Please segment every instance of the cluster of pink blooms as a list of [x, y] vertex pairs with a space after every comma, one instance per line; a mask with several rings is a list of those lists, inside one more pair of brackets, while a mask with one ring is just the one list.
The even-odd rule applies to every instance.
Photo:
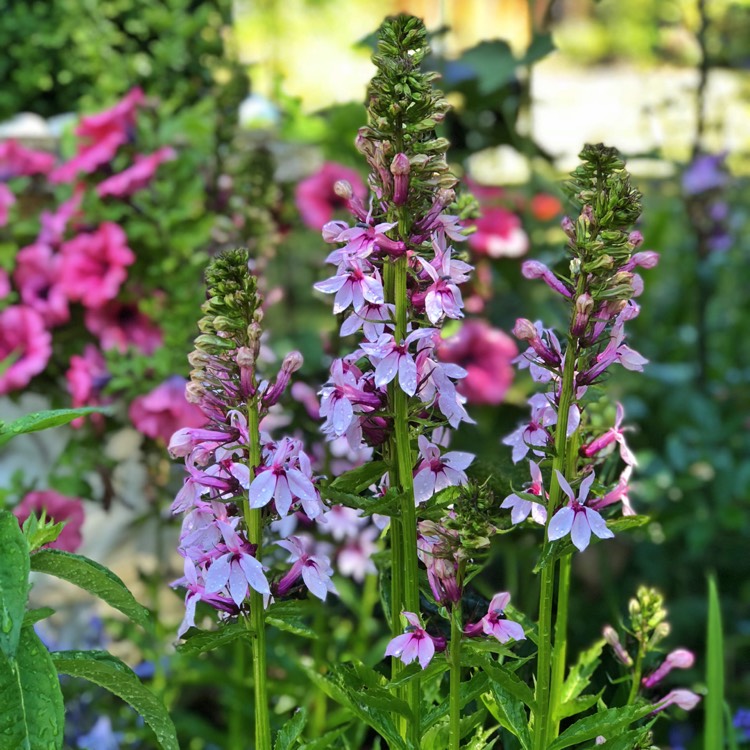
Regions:
[[[263, 595], [267, 604], [275, 597], [284, 597], [303, 583], [314, 595], [324, 600], [329, 591], [334, 591], [330, 559], [316, 550], [308, 537], [290, 535], [300, 519], [308, 525], [325, 513], [311, 462], [300, 441], [286, 436], [276, 441], [261, 431], [261, 464], [252, 470], [249, 465], [250, 436], [248, 432], [247, 403], [254, 402], [262, 420], [285, 391], [292, 373], [301, 366], [301, 356], [296, 351], [285, 358], [275, 381], [255, 383], [254, 370], [255, 355], [243, 346], [222, 357], [215, 357], [202, 364], [217, 388], [189, 390], [204, 416], [202, 428], [183, 428], [174, 433], [168, 446], [172, 457], [184, 457], [187, 477], [172, 506], [173, 513], [186, 513], [182, 525], [179, 550], [184, 559], [184, 577], [174, 584], [186, 587], [185, 616], [177, 634], [182, 635], [195, 624], [195, 607], [201, 600], [223, 613], [238, 614], [251, 589]], [[268, 567], [256, 556], [257, 548], [249, 542], [241, 510], [246, 497], [250, 509], [267, 508], [283, 538], [275, 544], [289, 554], [290, 569], [275, 582], [267, 576]]]
[[[536, 523], [547, 526], [548, 539], [552, 541], [569, 535], [574, 546], [583, 551], [589, 545], [592, 534], [603, 540], [614, 536], [599, 511], [619, 501], [624, 515], [634, 515], [628, 496], [628, 481], [637, 460], [626, 444], [622, 422], [624, 415], [622, 404], [618, 404], [614, 426], [591, 438], [580, 447], [580, 457], [594, 462], [607, 456], [617, 444], [624, 467], [616, 486], [594, 498], [589, 496], [596, 478], [593, 465], [587, 466], [577, 495], [561, 473], [557, 471], [557, 481], [568, 500], [547, 523], [546, 498], [539, 461], [550, 454], [553, 447], [556, 427], [561, 418], [558, 408], [562, 385], [562, 373], [566, 356], [554, 331], [525, 319], [519, 319], [513, 330], [515, 336], [529, 346], [517, 359], [518, 367], [528, 370], [533, 380], [546, 386], [547, 392], [536, 393], [529, 399], [531, 418], [502, 441], [512, 448], [513, 462], [519, 462], [531, 453], [538, 461], [530, 460], [531, 483], [522, 496], [514, 492], [506, 498], [501, 506], [510, 510], [513, 524], [522, 522], [530, 515]], [[567, 437], [585, 427], [579, 402], [589, 386], [599, 381], [612, 365], [618, 364], [629, 370], [642, 371], [647, 360], [625, 343], [624, 324], [638, 315], [641, 308], [632, 300], [600, 303], [596, 309], [590, 296], [583, 293], [576, 301], [575, 316], [571, 326], [571, 335], [578, 337], [582, 348], [598, 347], [596, 356], [574, 375], [574, 398], [564, 418]], [[550, 269], [538, 261], [525, 261], [522, 267], [523, 276], [530, 279], [541, 279], [554, 291], [569, 300], [574, 299], [574, 290]], [[652, 251], [636, 252], [619, 270], [620, 278], [631, 286], [634, 297], [643, 291], [642, 277], [632, 271], [637, 267], [652, 268], [658, 261], [658, 255]], [[630, 233], [629, 243], [635, 249], [644, 241], [638, 231]], [[566, 216], [562, 228], [573, 238], [573, 223]]]
[[[136, 87], [111, 109], [82, 118], [76, 127], [77, 146], [73, 157], [59, 164], [53, 154], [31, 150], [12, 140], [0, 143], [0, 225], [5, 225], [16, 198], [8, 181], [21, 176], [36, 176], [35, 180], [46, 179], [49, 185], [65, 185], [69, 195], [52, 210], [41, 211], [36, 239], [18, 250], [11, 274], [0, 273], [0, 299], [16, 298], [0, 312], [0, 358], [9, 364], [0, 375], [0, 395], [24, 388], [34, 377], [44, 371], [53, 355], [53, 330], [70, 322], [72, 305], [81, 305], [85, 328], [98, 340], [98, 346], [88, 343], [70, 361], [67, 379], [74, 406], [102, 404], [101, 391], [109, 380], [101, 350], [114, 349], [124, 353], [131, 346], [149, 355], [163, 343], [160, 328], [132, 303], [119, 298], [136, 258], [123, 228], [111, 220], [92, 225], [83, 211], [84, 202], [124, 200], [148, 186], [162, 163], [177, 156], [171, 148], [163, 147], [148, 155], [135, 155], [133, 164], [112, 175], [110, 165], [123, 146], [133, 143], [139, 108], [144, 104], [144, 93]], [[159, 436], [168, 440], [169, 434], [162, 431]]]

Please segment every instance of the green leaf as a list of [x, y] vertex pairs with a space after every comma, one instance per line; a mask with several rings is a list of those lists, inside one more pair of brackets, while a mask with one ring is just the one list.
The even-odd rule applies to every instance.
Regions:
[[179, 750], [175, 727], [163, 703], [148, 689], [142, 684], [134, 672], [119, 659], [104, 651], [61, 651], [52, 653], [52, 659], [58, 672], [75, 677], [80, 677], [104, 688], [125, 701], [141, 716], [154, 732], [161, 747], [165, 750]]
[[412, 713], [408, 703], [392, 694], [387, 688], [388, 683], [385, 678], [363, 663], [356, 661], [351, 663], [338, 666], [334, 670], [340, 677], [343, 683], [353, 694], [358, 696], [363, 704], [371, 708], [399, 714], [411, 721]]
[[35, 632], [31, 624], [22, 629], [15, 658], [9, 658], [0, 653], [0, 746], [5, 750], [35, 750], [39, 748], [54, 750], [62, 747], [64, 720], [64, 704], [56, 671], [49, 653]]
[[488, 696], [483, 696], [483, 700], [491, 714], [503, 727], [514, 735], [519, 740], [522, 750], [531, 750], [531, 737], [529, 729], [529, 719], [522, 701], [512, 695], [498, 682], [491, 680], [492, 697], [494, 701], [488, 700]]
[[29, 561], [28, 547], [16, 517], [8, 511], [0, 511], [0, 549], [2, 553], [2, 564], [0, 564], [0, 651], [10, 658], [15, 654], [21, 632], [28, 595]]
[[[460, 693], [459, 704], [461, 708], [465, 707], [469, 702], [478, 698], [487, 690], [489, 681], [486, 674], [481, 673], [477, 673], [468, 680], [462, 683], [460, 689]], [[449, 702], [444, 700], [441, 704], [430, 709], [422, 718], [422, 732], [424, 733], [437, 722], [449, 713]]]
[[654, 709], [652, 704], [611, 708], [579, 720], [567, 729], [555, 740], [548, 746], [547, 750], [560, 750], [594, 738], [600, 735], [607, 737], [615, 736], [635, 722], [647, 716]]
[[569, 671], [568, 675], [563, 684], [561, 694], [561, 703], [564, 704], [576, 698], [588, 686], [591, 677], [600, 663], [600, 656], [605, 643], [604, 639], [600, 639], [589, 648], [581, 652], [576, 663]]
[[236, 622], [225, 625], [214, 631], [205, 631], [191, 628], [185, 635], [186, 641], [177, 646], [177, 651], [183, 654], [193, 655], [221, 648], [238, 639], [245, 637], [249, 638], [253, 633], [244, 622]]
[[[564, 556], [578, 552], [568, 536], [560, 540], [546, 544], [533, 572], [538, 573], [549, 564]], [[639, 528], [650, 522], [650, 517], [643, 515], [621, 517], [613, 520], [607, 520], [607, 527], [615, 534]], [[592, 534], [591, 544], [599, 544], [602, 540]]]
[[389, 712], [374, 708], [361, 702], [361, 696], [349, 689], [345, 684], [341, 676], [334, 670], [327, 675], [322, 675], [313, 668], [302, 664], [302, 667], [312, 682], [330, 698], [346, 708], [357, 718], [371, 727], [387, 741], [391, 750], [409, 750], [401, 736]]
[[478, 86], [479, 93], [484, 95], [496, 91], [515, 79], [517, 63], [507, 42], [503, 40], [482, 41], [483, 42], [465, 52], [461, 57], [459, 62], [463, 65], [468, 66], [473, 70]]
[[10, 423], [2, 424], [0, 428], [0, 447], [17, 435], [43, 430], [67, 424], [79, 417], [95, 413], [107, 413], [108, 409], [100, 407], [84, 407], [76, 409], [64, 409], [41, 411], [26, 415]]
[[349, 729], [349, 725], [345, 725], [326, 733], [320, 737], [301, 745], [299, 750], [330, 750], [333, 746], [334, 748], [333, 741], [339, 739]]
[[532, 65], [542, 59], [555, 50], [555, 45], [550, 33], [535, 34], [527, 50], [520, 63], [524, 65]]
[[533, 713], [535, 709], [535, 702], [533, 692], [530, 687], [505, 665], [495, 662], [489, 655], [481, 654], [471, 655], [467, 663], [471, 666], [480, 668], [495, 683], [501, 687], [512, 696], [520, 701], [530, 708]]
[[417, 661], [413, 662], [404, 668], [397, 677], [389, 681], [388, 685], [393, 688], [403, 686], [417, 677], [419, 677], [423, 684], [427, 681], [437, 676], [441, 675], [451, 667], [445, 659], [436, 659], [431, 662], [427, 668], [423, 670]]
[[576, 697], [564, 702], [560, 705], [556, 714], [557, 719], [561, 720], [584, 712], [595, 706], [603, 694], [604, 688], [596, 694], [590, 694]]
[[710, 575], [708, 579], [708, 609], [706, 675], [707, 693], [705, 700], [704, 743], [704, 748], [724, 748], [724, 696], [725, 692], [723, 634], [720, 602], [715, 575]]
[[587, 746], [585, 750], [632, 750], [636, 748], [644, 747], [653, 721], [647, 725], [623, 733], [619, 733], [615, 736], [607, 737], [604, 745], [595, 745]]
[[359, 494], [366, 490], [372, 485], [378, 483], [387, 469], [387, 465], [382, 461], [374, 461], [362, 465], [339, 476], [332, 481], [329, 486], [337, 491], [355, 494]]
[[28, 625], [32, 625], [51, 616], [55, 613], [54, 609], [47, 607], [41, 607], [43, 608], [30, 609], [25, 612], [23, 623], [24, 626]]
[[308, 600], [290, 600], [276, 603], [267, 610], [265, 622], [283, 631], [292, 633], [299, 636], [311, 639], [316, 639], [320, 636], [304, 622], [302, 616], [310, 613], [312, 606]]
[[107, 568], [88, 558], [62, 550], [50, 549], [42, 549], [30, 556], [32, 571], [53, 575], [76, 585], [101, 599], [124, 614], [136, 623], [144, 627], [148, 625], [150, 616], [148, 610], [137, 602], [120, 578]]
[[307, 710], [303, 707], [295, 712], [294, 717], [282, 727], [277, 734], [274, 745], [274, 750], [292, 750], [301, 735], [307, 720]]

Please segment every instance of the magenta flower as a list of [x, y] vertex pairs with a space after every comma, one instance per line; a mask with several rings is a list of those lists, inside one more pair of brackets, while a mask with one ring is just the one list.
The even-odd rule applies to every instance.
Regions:
[[413, 331], [401, 343], [397, 343], [393, 335], [385, 333], [379, 337], [376, 343], [362, 343], [361, 347], [375, 365], [375, 385], [380, 388], [385, 386], [398, 376], [398, 381], [402, 390], [410, 396], [414, 396], [417, 389], [417, 367], [413, 357], [408, 351], [409, 345], [415, 342], [435, 335], [436, 329], [425, 328]]
[[689, 669], [694, 665], [695, 657], [693, 653], [686, 649], [677, 649], [670, 652], [660, 666], [651, 674], [642, 679], [642, 685], [646, 688], [652, 688], [657, 684], [673, 669]]
[[113, 300], [99, 307], [86, 310], [84, 320], [87, 329], [99, 338], [100, 346], [105, 350], [116, 349], [124, 355], [129, 347], [134, 347], [147, 355], [153, 354], [163, 343], [163, 335], [157, 324], [139, 310], [137, 303], [125, 303]]
[[51, 327], [64, 323], [69, 319], [68, 298], [59, 282], [60, 276], [61, 256], [54, 254], [50, 246], [40, 243], [35, 243], [21, 249], [18, 253], [14, 279], [18, 287], [22, 301], [40, 314], [46, 325]]
[[0, 143], [0, 181], [4, 181], [17, 176], [29, 176], [35, 174], [47, 174], [54, 165], [55, 157], [49, 153], [27, 149], [14, 139], [10, 139]]
[[657, 713], [662, 711], [672, 705], [676, 705], [685, 711], [689, 711], [696, 707], [702, 697], [687, 689], [676, 689], [671, 691], [663, 698], [654, 704], [655, 708], [652, 713]]
[[482, 214], [475, 222], [477, 231], [468, 238], [469, 245], [476, 253], [494, 258], [516, 258], [522, 256], [528, 251], [529, 243], [528, 237], [522, 228], [520, 219], [514, 214], [500, 207], [484, 208]]
[[186, 380], [179, 376], [173, 376], [148, 393], [135, 398], [129, 408], [129, 416], [132, 423], [137, 430], [148, 437], [168, 443], [174, 432], [183, 427], [202, 427], [207, 420], [203, 412], [194, 404], [188, 402], [185, 397]]
[[135, 124], [137, 107], [142, 104], [145, 98], [143, 91], [138, 86], [128, 92], [122, 99], [109, 109], [95, 114], [82, 117], [75, 131], [77, 136], [97, 142], [112, 133], [122, 134], [128, 136]]
[[16, 199], [15, 196], [8, 186], [3, 183], [0, 183], [0, 227], [4, 227], [8, 222], [10, 207], [16, 203]]
[[71, 198], [60, 204], [54, 212], [43, 211], [40, 218], [41, 226], [37, 242], [56, 247], [62, 242], [68, 223], [75, 217], [79, 210], [85, 190], [84, 185], [80, 184], [75, 187]]
[[[368, 257], [374, 252], [381, 250], [397, 254], [404, 254], [406, 249], [403, 243], [397, 242], [387, 237], [386, 233], [396, 226], [396, 222], [386, 222], [375, 225], [369, 223], [359, 224], [351, 228], [341, 222], [331, 222], [323, 228], [324, 236], [329, 235], [331, 242], [346, 243], [343, 247], [333, 251], [326, 257], [326, 262], [337, 265], [340, 271], [353, 261], [361, 261]], [[334, 225], [338, 229], [342, 223], [344, 227], [334, 236]]]
[[361, 199], [365, 198], [367, 190], [362, 180], [356, 171], [345, 166], [334, 162], [326, 162], [316, 173], [299, 182], [295, 190], [295, 201], [303, 222], [312, 229], [321, 229], [332, 217], [335, 210], [346, 206], [346, 200], [338, 196], [333, 188], [337, 181], [346, 180], [352, 187], [354, 195]]
[[355, 312], [359, 311], [366, 302], [377, 304], [384, 304], [384, 293], [381, 278], [378, 269], [373, 269], [371, 276], [367, 274], [361, 262], [354, 260], [348, 264], [347, 270], [340, 269], [337, 275], [314, 284], [314, 289], [327, 294], [335, 294], [333, 310], [335, 314], [341, 313], [351, 305]]
[[43, 371], [52, 354], [51, 337], [45, 326], [42, 317], [34, 310], [24, 305], [13, 305], [0, 312], [0, 362], [4, 363], [0, 376], [0, 395], [25, 387], [33, 377]]
[[395, 316], [395, 306], [391, 304], [378, 304], [366, 302], [359, 310], [352, 313], [343, 323], [340, 330], [340, 336], [349, 336], [361, 328], [365, 337], [369, 341], [374, 341], [385, 332], [386, 324], [392, 329], [392, 322]]
[[419, 453], [422, 458], [416, 469], [414, 476], [414, 495], [416, 503], [420, 504], [428, 500], [434, 494], [450, 486], [458, 486], [466, 484], [468, 480], [465, 470], [474, 459], [473, 455], [465, 452], [451, 451], [441, 455], [440, 448], [421, 434], [418, 438]]
[[205, 590], [209, 593], [215, 593], [227, 587], [231, 598], [237, 606], [241, 606], [250, 588], [261, 594], [271, 595], [270, 589], [262, 565], [250, 552], [251, 546], [246, 542], [242, 540], [230, 525], [222, 521], [216, 521], [224, 539], [227, 551], [212, 562], [205, 576]]
[[64, 522], [65, 524], [57, 540], [45, 546], [71, 552], [76, 552], [82, 543], [82, 528], [84, 521], [84, 512], [82, 501], [78, 498], [67, 497], [52, 490], [29, 492], [12, 511], [21, 525], [32, 514], [39, 516], [45, 511], [47, 519], [57, 523]]
[[[70, 360], [70, 365], [66, 375], [68, 390], [72, 397], [72, 407], [95, 406], [104, 403], [101, 397], [101, 391], [110, 379], [110, 374], [107, 369], [105, 361], [98, 349], [91, 344], [87, 344], [82, 355], [73, 355]], [[72, 426], [78, 428], [84, 423], [84, 417], [80, 417], [72, 421]], [[103, 418], [101, 414], [92, 414], [91, 420], [100, 424]]]
[[109, 196], [120, 198], [127, 197], [144, 188], [151, 182], [159, 166], [163, 163], [176, 158], [176, 152], [171, 147], [164, 147], [149, 155], [136, 155], [134, 165], [108, 178], [100, 183], [96, 189], [97, 194], [102, 198]]
[[356, 583], [362, 583], [367, 575], [373, 575], [377, 573], [377, 569], [371, 557], [378, 551], [378, 545], [374, 542], [380, 531], [374, 526], [368, 526], [357, 535], [347, 541], [345, 545], [341, 547], [336, 558], [336, 564], [340, 574], [347, 577], [351, 577]]
[[[500, 507], [504, 509], [512, 509], [511, 520], [513, 524], [521, 523], [531, 514], [533, 520], [540, 525], [545, 525], [547, 517], [547, 512], [544, 505], [523, 498], [514, 493], [505, 498]], [[529, 494], [536, 495], [543, 499], [545, 496], [541, 471], [538, 464], [528, 461], [532, 480], [531, 485], [524, 491]]]
[[298, 499], [302, 504], [307, 516], [312, 519], [321, 514], [322, 510], [319, 493], [312, 481], [313, 477], [309, 458], [302, 450], [299, 441], [283, 437], [272, 452], [267, 450], [264, 466], [260, 467], [257, 474], [248, 487], [250, 508], [262, 508], [273, 499], [277, 511], [282, 518], [287, 515], [293, 502]]
[[287, 539], [275, 543], [290, 553], [290, 557], [288, 561], [292, 563], [292, 567], [282, 578], [278, 583], [274, 593], [280, 596], [286, 595], [291, 587], [301, 576], [304, 583], [312, 594], [324, 601], [328, 592], [337, 593], [331, 579], [333, 573], [329, 558], [324, 555], [312, 555], [308, 552], [305, 542], [299, 537], [293, 536]]
[[626, 444], [623, 430], [621, 428], [622, 421], [624, 417], [624, 409], [619, 402], [616, 409], [616, 417], [614, 426], [588, 444], [581, 447], [580, 451], [581, 455], [590, 458], [594, 456], [606, 448], [614, 442], [618, 442], [621, 458], [628, 466], [637, 466], [637, 460]]
[[555, 470], [561, 488], [569, 498], [569, 503], [558, 510], [551, 520], [548, 527], [548, 537], [550, 541], [559, 539], [570, 533], [572, 544], [581, 551], [585, 550], [589, 543], [592, 533], [601, 539], [614, 537], [613, 533], [607, 526], [605, 521], [597, 511], [585, 506], [590, 488], [595, 478], [593, 470], [581, 483], [577, 499], [570, 486], [563, 475], [559, 471]]
[[417, 659], [422, 669], [426, 669], [435, 653], [435, 645], [431, 637], [422, 627], [417, 614], [405, 611], [401, 614], [409, 621], [405, 633], [392, 639], [386, 648], [385, 655], [400, 658], [403, 663], [408, 665]]
[[466, 371], [466, 376], [457, 386], [458, 392], [465, 396], [469, 403], [497, 405], [501, 403], [514, 378], [512, 362], [519, 353], [515, 342], [501, 330], [492, 327], [483, 320], [466, 320], [457, 334], [440, 341], [436, 350], [438, 357], [443, 361], [457, 364]]
[[10, 294], [11, 290], [10, 279], [7, 272], [4, 269], [0, 268], [0, 300], [4, 299]]
[[[433, 325], [437, 325], [445, 317], [456, 319], [463, 318], [463, 300], [451, 267], [451, 252], [450, 247], [442, 256], [442, 262], [439, 268], [421, 258], [418, 258], [424, 270], [432, 280], [432, 284], [425, 290], [424, 295], [425, 310], [428, 318]], [[461, 273], [459, 283], [466, 280], [465, 274]], [[418, 302], [413, 298], [414, 304]]]
[[121, 132], [111, 132], [102, 138], [89, 145], [81, 145], [73, 158], [57, 167], [50, 173], [49, 178], [52, 183], [69, 183], [76, 179], [80, 173], [89, 174], [94, 172], [100, 167], [112, 161], [121, 145], [125, 143], [127, 139], [125, 134]]
[[116, 296], [127, 276], [126, 267], [135, 262], [135, 256], [127, 245], [127, 238], [121, 227], [111, 222], [103, 222], [95, 232], [83, 233], [64, 243], [61, 248], [62, 260], [60, 272], [60, 284], [71, 300], [81, 301], [83, 305], [89, 308], [101, 307]]
[[505, 611], [510, 601], [510, 595], [507, 591], [494, 595], [489, 605], [487, 614], [481, 620], [482, 629], [485, 634], [493, 636], [503, 644], [510, 640], [520, 641], [525, 639], [524, 629], [520, 624], [505, 618]]

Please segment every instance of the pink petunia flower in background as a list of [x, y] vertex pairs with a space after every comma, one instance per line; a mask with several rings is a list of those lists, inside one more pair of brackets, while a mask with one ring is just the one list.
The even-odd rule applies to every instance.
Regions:
[[522, 227], [519, 217], [511, 212], [499, 207], [484, 208], [482, 214], [475, 222], [476, 232], [469, 236], [468, 243], [474, 252], [494, 258], [508, 257], [515, 258], [522, 256], [529, 250], [529, 239]]
[[15, 196], [8, 186], [3, 183], [0, 183], [0, 227], [4, 227], [8, 221], [9, 211], [10, 207], [16, 203], [16, 199]]
[[351, 184], [354, 195], [361, 200], [367, 196], [367, 190], [359, 174], [354, 170], [338, 163], [332, 162], [326, 162], [317, 172], [299, 182], [295, 190], [295, 201], [303, 222], [312, 229], [320, 230], [328, 222], [332, 219], [335, 209], [346, 207], [346, 200], [338, 196], [333, 189], [337, 181], [345, 180]]
[[10, 282], [10, 278], [7, 272], [0, 266], [0, 300], [4, 299], [10, 294], [11, 288]]
[[18, 176], [29, 176], [35, 174], [47, 174], [53, 167], [55, 158], [51, 153], [27, 149], [14, 139], [10, 139], [0, 143], [0, 180], [6, 180]]
[[[100, 352], [95, 346], [89, 344], [85, 347], [83, 355], [73, 355], [70, 360], [70, 365], [66, 375], [68, 390], [72, 397], [72, 408], [100, 405], [104, 402], [101, 397], [101, 391], [110, 378], [110, 374], [106, 367], [106, 363]], [[76, 419], [71, 423], [73, 427], [79, 427], [83, 425], [85, 419], [81, 417]], [[99, 414], [93, 414], [91, 420], [100, 424], [104, 418]]]
[[163, 163], [176, 158], [176, 152], [171, 147], [164, 147], [149, 155], [136, 155], [134, 165], [104, 180], [97, 186], [96, 191], [99, 197], [113, 196], [122, 198], [130, 195], [146, 187], [154, 177], [159, 166]]
[[135, 256], [127, 245], [127, 237], [120, 226], [112, 222], [104, 222], [93, 232], [85, 232], [62, 244], [61, 251], [62, 259], [60, 273], [60, 283], [71, 301], [79, 301], [88, 308], [99, 308], [115, 297], [127, 276], [126, 268], [135, 261]]
[[187, 401], [185, 397], [186, 380], [179, 376], [173, 376], [147, 394], [135, 398], [129, 407], [129, 416], [132, 423], [137, 430], [148, 437], [161, 440], [167, 445], [171, 437], [178, 429], [186, 427], [202, 427], [206, 422], [206, 417], [197, 406]]
[[80, 184], [75, 187], [71, 197], [59, 205], [54, 212], [43, 211], [40, 218], [41, 227], [37, 242], [56, 247], [62, 242], [68, 225], [78, 212], [80, 208], [85, 190], [84, 185]]
[[163, 336], [161, 330], [150, 318], [139, 310], [137, 303], [123, 303], [115, 300], [99, 307], [86, 310], [84, 321], [87, 329], [99, 338], [100, 344], [103, 350], [115, 349], [124, 354], [131, 345], [146, 355], [150, 355], [163, 344]]
[[492, 327], [485, 321], [472, 319], [465, 322], [457, 334], [439, 342], [437, 349], [437, 355], [441, 361], [457, 364], [467, 372], [466, 377], [458, 383], [457, 389], [470, 403], [495, 405], [502, 402], [508, 389], [512, 383], [515, 372], [512, 363], [518, 354], [518, 349], [513, 339], [501, 330]]
[[25, 387], [35, 375], [39, 374], [46, 366], [52, 353], [52, 340], [41, 316], [32, 308], [22, 305], [13, 305], [0, 312], [0, 372], [0, 395]]
[[51, 327], [64, 323], [69, 319], [68, 298], [59, 281], [60, 275], [61, 256], [55, 254], [50, 246], [38, 242], [21, 249], [17, 255], [17, 265], [14, 271], [14, 280], [19, 289], [21, 301], [38, 312], [46, 324]]
[[84, 512], [82, 501], [78, 498], [67, 497], [52, 490], [29, 492], [12, 511], [21, 525], [32, 513], [40, 517], [44, 510], [47, 518], [57, 523], [66, 522], [57, 540], [45, 546], [71, 552], [75, 552], [80, 546], [82, 542], [81, 530], [84, 522]]

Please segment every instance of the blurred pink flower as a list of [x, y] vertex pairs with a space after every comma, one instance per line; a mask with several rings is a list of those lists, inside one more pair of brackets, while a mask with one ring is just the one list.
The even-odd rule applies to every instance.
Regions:
[[130, 346], [135, 347], [148, 356], [163, 344], [163, 338], [161, 330], [150, 318], [139, 311], [137, 303], [123, 303], [112, 301], [100, 307], [87, 310], [84, 318], [87, 329], [99, 338], [100, 346], [105, 350], [115, 348], [124, 354]]
[[40, 517], [44, 509], [48, 520], [52, 520], [57, 523], [66, 522], [57, 540], [45, 546], [71, 552], [75, 552], [80, 546], [82, 542], [81, 530], [84, 522], [84, 512], [82, 501], [78, 498], [67, 497], [52, 490], [30, 492], [24, 497], [19, 505], [12, 511], [21, 525], [32, 513]]
[[42, 317], [32, 308], [21, 305], [13, 305], [0, 312], [0, 371], [0, 395], [19, 389], [27, 385], [33, 377], [44, 369], [52, 353], [51, 336], [45, 327]]
[[9, 275], [4, 269], [0, 267], [0, 300], [1, 300], [8, 296], [11, 290], [10, 281]]
[[5, 180], [18, 176], [28, 176], [34, 174], [46, 174], [52, 169], [55, 159], [53, 155], [49, 153], [27, 149], [15, 140], [11, 139], [0, 143], [0, 180]]
[[43, 211], [40, 218], [41, 227], [37, 242], [55, 246], [62, 242], [67, 225], [79, 210], [85, 190], [84, 186], [79, 184], [75, 188], [72, 196], [58, 206], [57, 210], [53, 212]]
[[126, 235], [120, 226], [111, 222], [104, 222], [94, 232], [81, 234], [62, 244], [61, 250], [62, 258], [60, 281], [70, 300], [81, 301], [83, 305], [89, 308], [99, 308], [115, 297], [127, 276], [126, 268], [136, 260], [133, 252], [128, 248]]
[[507, 210], [499, 207], [484, 208], [481, 216], [474, 222], [477, 230], [474, 234], [470, 235], [468, 241], [469, 245], [476, 253], [494, 258], [508, 257], [513, 258], [522, 256], [527, 252], [529, 245], [528, 237], [522, 227], [519, 217]]
[[437, 353], [440, 360], [457, 364], [467, 371], [467, 377], [458, 383], [458, 390], [472, 404], [500, 404], [513, 380], [514, 370], [512, 362], [518, 354], [518, 349], [513, 339], [502, 331], [492, 327], [484, 321], [473, 319], [465, 322], [457, 334], [441, 341], [437, 349]]
[[135, 398], [129, 407], [129, 417], [136, 429], [143, 434], [154, 439], [161, 439], [164, 443], [168, 443], [173, 434], [179, 429], [187, 427], [202, 427], [208, 421], [202, 411], [195, 405], [188, 402], [185, 397], [186, 380], [179, 376], [173, 376], [147, 394]]
[[0, 227], [4, 227], [8, 223], [9, 208], [16, 203], [16, 198], [10, 189], [4, 183], [0, 183]]
[[134, 165], [110, 177], [99, 184], [96, 189], [99, 197], [111, 196], [116, 197], [123, 197], [131, 195], [147, 186], [154, 176], [160, 164], [166, 161], [172, 160], [176, 157], [176, 153], [172, 148], [164, 147], [149, 155], [136, 155]]
[[55, 183], [70, 182], [81, 172], [88, 174], [93, 172], [100, 166], [112, 160], [120, 146], [127, 142], [135, 124], [136, 108], [145, 99], [141, 88], [134, 88], [119, 102], [111, 108], [100, 113], [82, 118], [75, 132], [82, 139], [75, 156], [69, 161], [56, 168], [50, 175], [50, 180]]
[[38, 242], [20, 249], [17, 256], [17, 265], [14, 271], [14, 280], [19, 289], [21, 300], [40, 314], [46, 325], [51, 327], [64, 323], [69, 319], [68, 298], [59, 282], [61, 257], [53, 252], [52, 248], [45, 244]]
[[336, 195], [334, 188], [335, 183], [340, 180], [346, 180], [351, 184], [354, 195], [363, 200], [367, 194], [367, 190], [358, 173], [354, 170], [335, 162], [326, 162], [316, 173], [298, 183], [295, 192], [295, 200], [303, 222], [312, 229], [320, 229], [331, 220], [336, 208], [343, 208], [347, 205], [345, 200]]
[[[100, 394], [110, 377], [104, 358], [95, 346], [88, 344], [85, 348], [83, 355], [73, 355], [70, 360], [70, 366], [66, 374], [68, 390], [72, 397], [72, 407], [95, 406], [103, 404]], [[73, 427], [80, 427], [85, 422], [82, 416], [71, 423]], [[104, 420], [102, 415], [95, 414], [90, 416], [93, 422], [100, 423]]]

